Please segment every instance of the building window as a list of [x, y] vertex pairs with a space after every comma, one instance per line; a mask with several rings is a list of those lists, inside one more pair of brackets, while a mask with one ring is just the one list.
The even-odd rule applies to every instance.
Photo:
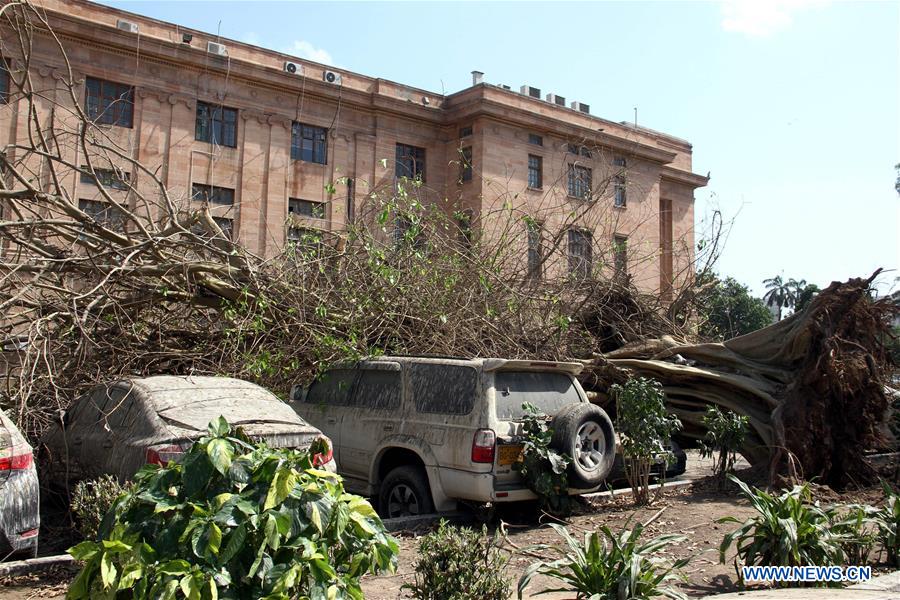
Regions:
[[291, 159], [322, 164], [327, 164], [327, 129], [319, 127], [303, 124], [295, 121], [292, 125], [291, 150]]
[[532, 220], [526, 221], [527, 243], [527, 278], [532, 279], [540, 279], [542, 272], [542, 264], [543, 260], [542, 255], [543, 250], [542, 245], [542, 225]]
[[460, 244], [467, 251], [471, 250], [473, 245], [473, 233], [472, 229], [473, 211], [467, 208], [466, 210], [456, 213], [455, 218], [458, 229], [458, 236]]
[[396, 160], [395, 173], [396, 177], [404, 177], [412, 179], [418, 179], [423, 182], [425, 181], [425, 149], [408, 145], [398, 143], [396, 146]]
[[6, 59], [0, 58], [0, 103], [6, 103], [9, 101], [10, 93], [10, 76]]
[[473, 133], [473, 129], [470, 125], [466, 127], [460, 128], [459, 133], [459, 139], [471, 136]]
[[87, 77], [85, 86], [86, 92], [86, 110], [88, 118], [96, 123], [121, 126], [129, 128], [133, 127], [134, 87], [128, 85]]
[[203, 102], [198, 102], [196, 114], [195, 139], [203, 142], [230, 147], [236, 147], [237, 127], [237, 116], [238, 112], [236, 109], [224, 107]]
[[312, 228], [294, 227], [290, 227], [287, 231], [287, 239], [288, 243], [293, 244], [296, 249], [310, 251], [317, 251], [322, 242], [323, 238], [320, 230]]
[[289, 198], [288, 203], [288, 212], [293, 215], [305, 217], [321, 219], [325, 218], [325, 204], [321, 202], [312, 201], [293, 198]]
[[578, 165], [569, 165], [568, 178], [568, 195], [575, 198], [586, 199], [590, 198], [592, 183], [592, 172], [590, 168]]
[[534, 155], [528, 155], [528, 187], [534, 189], [542, 189], [542, 157]]
[[113, 169], [98, 168], [94, 168], [94, 173], [96, 176], [96, 182], [88, 167], [84, 165], [81, 169], [80, 179], [81, 183], [90, 184], [99, 183], [101, 186], [118, 190], [128, 190], [130, 181], [130, 173]]
[[222, 205], [234, 205], [234, 189], [220, 187], [201, 184], [192, 184], [192, 196], [194, 200], [208, 202], [209, 204]]
[[461, 181], [466, 182], [471, 181], [473, 176], [472, 159], [472, 147], [466, 147], [461, 149], [460, 154], [461, 154], [460, 169], [460, 177]]
[[533, 133], [528, 136], [528, 143], [539, 146], [543, 146], [543, 141], [542, 136]]
[[626, 189], [626, 177], [618, 174], [614, 179], [614, 192], [615, 196], [614, 201], [614, 206], [620, 208], [626, 207], [627, 200]]
[[568, 152], [575, 155], [579, 155], [587, 158], [591, 158], [592, 156], [591, 150], [588, 147], [575, 144], [568, 144]]
[[570, 273], [574, 276], [580, 279], [586, 279], [591, 276], [592, 268], [592, 236], [590, 232], [579, 229], [570, 229], [568, 232], [568, 256]]
[[616, 278], [626, 275], [628, 271], [627, 266], [627, 236], [616, 234], [614, 238], [613, 250], [614, 254], [614, 269]]
[[120, 208], [103, 201], [87, 200], [79, 200], [78, 204], [80, 210], [88, 215], [100, 225], [107, 228], [117, 231], [124, 231], [125, 215]]
[[213, 217], [213, 221], [217, 224], [224, 234], [226, 238], [230, 240], [233, 239], [233, 219], [229, 218], [221, 217]]
[[613, 165], [619, 167], [626, 167], [626, 160], [624, 157], [620, 156], [616, 156], [613, 160]]

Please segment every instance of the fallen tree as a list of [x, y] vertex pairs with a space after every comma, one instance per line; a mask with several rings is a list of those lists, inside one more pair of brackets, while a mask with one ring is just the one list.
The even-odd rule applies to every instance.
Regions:
[[601, 392], [609, 382], [634, 374], [651, 377], [663, 382], [670, 408], [686, 426], [685, 433], [699, 439], [703, 434], [701, 418], [710, 403], [748, 417], [751, 430], [741, 452], [754, 464], [768, 464], [771, 477], [781, 474], [818, 481], [836, 487], [872, 482], [876, 475], [864, 453], [890, 444], [886, 423], [890, 408], [888, 385], [893, 365], [885, 344], [892, 319], [898, 312], [898, 306], [888, 298], [873, 300], [870, 286], [881, 270], [869, 277], [833, 283], [804, 310], [766, 328], [720, 343], [680, 344], [667, 337], [634, 343], [586, 361], [585, 383]]

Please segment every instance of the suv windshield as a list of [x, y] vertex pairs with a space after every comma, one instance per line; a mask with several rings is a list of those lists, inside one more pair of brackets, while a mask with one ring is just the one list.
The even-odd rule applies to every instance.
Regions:
[[581, 401], [571, 377], [565, 373], [524, 371], [497, 371], [495, 375], [496, 405], [496, 417], [501, 420], [521, 420], [524, 416], [523, 403], [529, 403], [548, 415], [555, 415], [563, 406]]

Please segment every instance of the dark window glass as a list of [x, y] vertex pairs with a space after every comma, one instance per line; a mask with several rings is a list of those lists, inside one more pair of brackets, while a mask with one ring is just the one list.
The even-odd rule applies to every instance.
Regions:
[[306, 404], [319, 404], [337, 406], [345, 406], [350, 404], [349, 400], [353, 382], [358, 372], [350, 369], [334, 369], [326, 372], [316, 379], [310, 387], [306, 397]]
[[362, 369], [359, 373], [354, 386], [352, 405], [366, 408], [388, 410], [399, 409], [401, 397], [401, 373], [397, 371]]
[[464, 182], [471, 181], [473, 176], [472, 159], [472, 147], [466, 147], [461, 150], [460, 169], [460, 179]]
[[584, 157], [591, 158], [592, 156], [591, 150], [585, 146], [580, 146], [576, 144], [568, 144], [568, 152], [572, 154], [579, 155]]
[[198, 184], [193, 184], [192, 188], [193, 194], [193, 199], [199, 201], [205, 201], [211, 204], [222, 205], [234, 205], [234, 189]]
[[412, 179], [418, 179], [425, 182], [425, 149], [408, 145], [398, 143], [396, 146], [396, 160], [395, 173], [396, 177], [406, 177]]
[[327, 164], [327, 129], [319, 127], [303, 124], [295, 121], [292, 126], [291, 149], [291, 158], [295, 160], [299, 160], [321, 164]]
[[293, 198], [289, 198], [288, 205], [288, 210], [289, 214], [305, 217], [321, 219], [325, 217], [325, 204], [321, 202], [311, 201]]
[[417, 412], [430, 413], [464, 415], [470, 413], [475, 404], [477, 392], [477, 371], [470, 367], [450, 365], [411, 364], [409, 368], [411, 388], [415, 401]]
[[229, 218], [221, 217], [213, 217], [213, 221], [218, 225], [228, 240], [233, 239], [233, 219]]
[[528, 188], [541, 189], [542, 187], [542, 157], [533, 155], [528, 155]]
[[628, 270], [627, 263], [627, 236], [619, 235], [614, 235], [614, 245], [613, 249], [614, 253], [614, 268], [616, 277], [626, 275]]
[[528, 246], [527, 251], [527, 277], [534, 279], [540, 279], [542, 272], [542, 226], [538, 223], [531, 221], [526, 223], [527, 237], [527, 242]]
[[619, 175], [614, 177], [614, 195], [615, 193], [614, 204], [617, 207], [625, 207], [627, 202], [626, 187], [626, 177]]
[[224, 107], [203, 102], [198, 102], [196, 116], [195, 139], [204, 142], [231, 147], [236, 147], [237, 129], [237, 116], [238, 112], [236, 109]]
[[575, 144], [571, 144], [571, 143], [567, 145], [567, 147], [568, 153], [577, 155], [578, 153], [578, 146]]
[[618, 156], [613, 158], [613, 165], [615, 166], [622, 167], [626, 167], [626, 160], [624, 157]]
[[6, 60], [0, 57], [0, 103], [4, 103], [8, 102], [10, 94], [10, 77], [8, 69], [8, 64]]
[[99, 225], [113, 230], [120, 231], [124, 231], [125, 216], [121, 209], [104, 201], [86, 200], [79, 200], [79, 209], [94, 219]]
[[573, 229], [568, 231], [568, 256], [570, 273], [581, 279], [586, 279], [591, 276], [592, 266], [592, 236], [590, 232], [576, 229]]
[[[130, 172], [119, 171], [112, 169], [94, 168], [94, 173], [96, 176], [96, 182], [105, 187], [121, 190], [129, 190]], [[95, 180], [88, 167], [81, 167], [80, 183], [94, 184]]]
[[587, 199], [590, 197], [592, 184], [592, 172], [590, 168], [578, 165], [570, 165], [568, 175], [568, 195], [576, 198]]
[[322, 241], [322, 231], [313, 228], [289, 227], [287, 233], [287, 237], [288, 241], [293, 243], [298, 247], [308, 249], [315, 249]]
[[529, 134], [528, 142], [534, 145], [541, 146], [543, 145], [543, 141], [542, 136], [535, 134]]
[[526, 414], [522, 407], [523, 403], [529, 403], [545, 414], [554, 415], [566, 405], [579, 402], [581, 399], [570, 376], [562, 373], [499, 371], [495, 373], [495, 381], [496, 415], [499, 420], [522, 420]]
[[470, 250], [472, 247], [473, 234], [472, 229], [473, 212], [468, 209], [456, 215], [456, 219], [458, 230], [460, 243], [466, 250]]
[[407, 215], [399, 215], [395, 218], [394, 235], [395, 247], [409, 246], [417, 250], [424, 250], [426, 240], [424, 232], [421, 225], [415, 224]]
[[133, 124], [134, 88], [128, 85], [87, 77], [85, 85], [86, 91], [86, 111], [88, 118], [97, 123], [121, 126], [131, 128]]
[[459, 130], [459, 138], [462, 138], [470, 136], [473, 134], [473, 130], [471, 126], [467, 126], [469, 127], [464, 127]]

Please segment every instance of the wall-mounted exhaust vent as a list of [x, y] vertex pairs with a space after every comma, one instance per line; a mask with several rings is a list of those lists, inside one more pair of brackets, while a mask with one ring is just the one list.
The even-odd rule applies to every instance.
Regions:
[[571, 108], [590, 115], [590, 105], [586, 104], [576, 101], [572, 101], [570, 107]]
[[116, 25], [117, 29], [131, 33], [138, 33], [139, 29], [137, 24], [126, 20], [118, 19]]
[[476, 70], [471, 71], [472, 77], [472, 86], [478, 85], [483, 83], [484, 73]]
[[505, 90], [511, 90], [511, 87], [508, 85], [503, 84], [499, 84], [498, 88], [499, 87]]
[[541, 93], [540, 89], [532, 87], [528, 85], [522, 85], [520, 89], [520, 93], [534, 98], [541, 99]]
[[214, 54], [220, 56], [227, 56], [227, 48], [225, 45], [214, 42], [209, 41], [207, 44], [207, 53]]
[[564, 97], [556, 95], [552, 93], [548, 93], [546, 96], [546, 101], [557, 105], [565, 107], [566, 105], [566, 100]]

